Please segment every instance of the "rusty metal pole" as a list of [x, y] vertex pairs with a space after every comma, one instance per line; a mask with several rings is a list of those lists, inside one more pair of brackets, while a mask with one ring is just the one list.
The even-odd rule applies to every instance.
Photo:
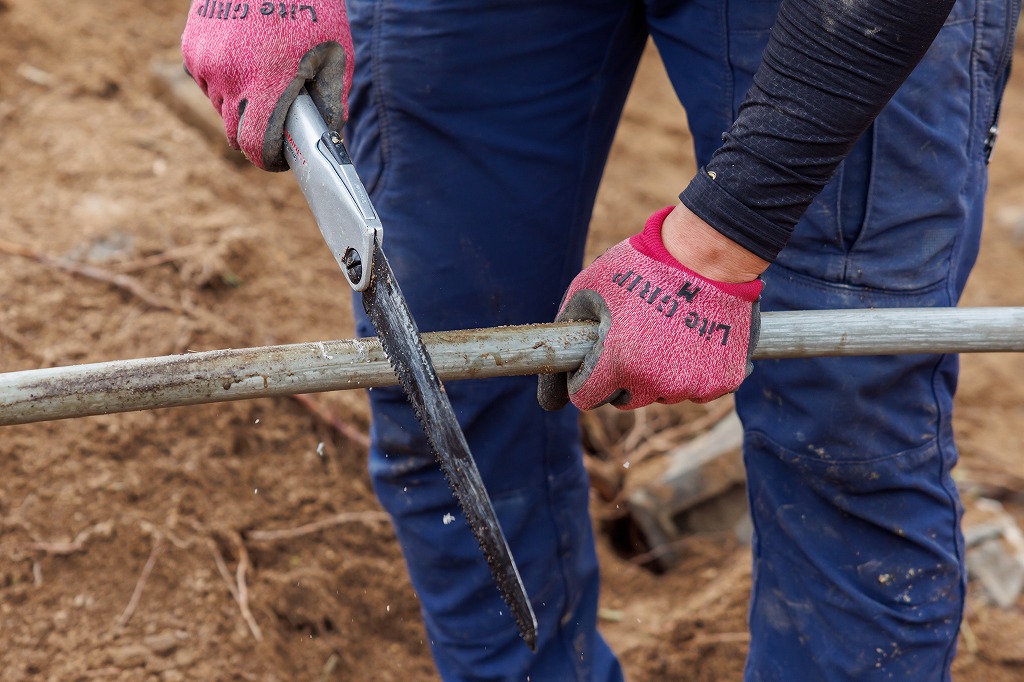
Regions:
[[[0, 374], [0, 426], [83, 416], [295, 394], [397, 385], [397, 379], [376, 337], [212, 351], [31, 370]], [[445, 380], [563, 371], [578, 365], [597, 337], [592, 324], [547, 324], [423, 334], [423, 339], [439, 376]]]
[[[102, 414], [283, 395], [394, 385], [397, 381], [376, 338], [212, 351], [23, 371], [0, 374], [0, 426]], [[910, 353], [1013, 352], [1024, 350], [1024, 308], [930, 308], [781, 312], [764, 314], [754, 359]], [[446, 380], [560, 372], [576, 368], [597, 337], [593, 323], [562, 323], [504, 327], [423, 334], [424, 340], [440, 377]]]

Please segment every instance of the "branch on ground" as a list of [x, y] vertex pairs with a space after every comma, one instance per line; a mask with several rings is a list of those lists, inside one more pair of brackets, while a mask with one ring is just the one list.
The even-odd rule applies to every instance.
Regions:
[[289, 397], [301, 405], [317, 419], [326, 425], [330, 427], [342, 437], [362, 447], [369, 448], [369, 438], [365, 433], [344, 422], [320, 402], [311, 396], [303, 394], [296, 394]]
[[327, 518], [292, 528], [271, 530], [254, 530], [244, 533], [247, 539], [258, 542], [272, 542], [301, 537], [319, 532], [326, 529], [353, 522], [370, 523], [388, 522], [389, 518], [387, 513], [379, 511], [361, 511], [359, 512], [343, 512]]

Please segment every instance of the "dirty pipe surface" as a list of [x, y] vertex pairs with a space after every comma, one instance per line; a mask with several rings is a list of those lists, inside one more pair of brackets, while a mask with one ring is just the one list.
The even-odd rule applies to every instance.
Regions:
[[[12, 372], [0, 375], [0, 426], [111, 413], [283, 395], [396, 385], [397, 381], [376, 337], [213, 351]], [[762, 314], [761, 333], [753, 358], [768, 359], [844, 355], [877, 355], [909, 353], [1016, 352], [1024, 350], [1024, 308], [927, 308], [777, 312]], [[560, 372], [576, 369], [596, 339], [596, 325], [584, 321], [427, 333], [422, 336], [440, 377], [447, 380]]]

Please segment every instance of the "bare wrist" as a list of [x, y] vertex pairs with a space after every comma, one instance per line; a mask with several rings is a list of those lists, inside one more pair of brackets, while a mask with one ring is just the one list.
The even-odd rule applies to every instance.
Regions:
[[662, 240], [669, 253], [684, 266], [709, 279], [729, 283], [747, 282], [759, 277], [770, 264], [722, 234], [683, 205], [679, 203], [665, 219], [662, 230]]

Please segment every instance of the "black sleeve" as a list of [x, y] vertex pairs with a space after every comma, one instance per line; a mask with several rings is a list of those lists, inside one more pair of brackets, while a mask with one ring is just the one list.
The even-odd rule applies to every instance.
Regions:
[[832, 177], [842, 160], [924, 55], [953, 7], [954, 0], [783, 0], [761, 63], [736, 119], [723, 138], [724, 143], [679, 196], [685, 205], [719, 231], [765, 260], [774, 261], [809, 204]]

